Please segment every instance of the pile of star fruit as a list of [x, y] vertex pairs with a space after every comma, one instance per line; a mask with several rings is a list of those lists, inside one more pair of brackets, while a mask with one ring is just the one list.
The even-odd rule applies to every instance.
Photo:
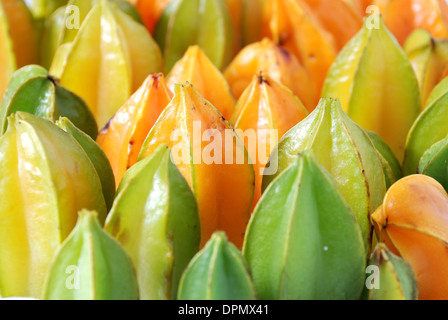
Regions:
[[0, 257], [0, 294], [3, 298], [14, 297], [41, 299], [241, 299], [364, 299], [373, 300], [448, 299], [448, 77], [448, 4], [441, 0], [0, 0]]

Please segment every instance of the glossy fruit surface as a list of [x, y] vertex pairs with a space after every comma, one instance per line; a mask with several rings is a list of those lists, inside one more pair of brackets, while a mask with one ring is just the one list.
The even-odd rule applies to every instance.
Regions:
[[226, 232], [230, 241], [241, 248], [253, 200], [255, 179], [253, 168], [244, 145], [236, 135], [230, 123], [224, 119], [217, 109], [203, 98], [190, 84], [176, 86], [173, 99], [163, 112], [149, 133], [140, 152], [139, 159], [143, 159], [151, 155], [160, 144], [167, 144], [172, 150], [174, 162], [191, 187], [198, 203], [201, 226], [201, 248], [216, 230], [222, 230]]
[[385, 197], [383, 204], [372, 216], [380, 241], [384, 242], [391, 251], [405, 259], [412, 267], [416, 275], [419, 293], [419, 299], [448, 299], [448, 279], [445, 272], [448, 262], [447, 248], [448, 228], [448, 195], [441, 185], [432, 178], [424, 175], [411, 175], [400, 180], [391, 187]]

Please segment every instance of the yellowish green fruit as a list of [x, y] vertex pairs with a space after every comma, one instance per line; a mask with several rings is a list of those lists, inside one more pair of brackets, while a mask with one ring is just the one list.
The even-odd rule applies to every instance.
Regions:
[[60, 85], [57, 79], [53, 77], [43, 68], [37, 65], [28, 65], [16, 71], [11, 78], [4, 96], [0, 104], [0, 133], [5, 133], [7, 126], [7, 116], [18, 111], [24, 111], [45, 118], [54, 122], [61, 116], [69, 117], [73, 123], [92, 138], [96, 138], [98, 131], [97, 125], [93, 115], [86, 103], [78, 96]]
[[177, 61], [181, 59], [188, 48], [193, 45], [198, 45], [215, 65], [218, 69], [222, 69], [229, 63], [233, 53], [233, 39], [232, 26], [229, 14], [223, 0], [173, 0], [164, 11], [157, 24], [155, 32], [155, 38], [163, 53], [165, 60], [164, 70], [167, 74]]
[[106, 214], [106, 207], [98, 174], [86, 153], [73, 137], [49, 121], [24, 112], [17, 112], [9, 118], [9, 124], [6, 133], [0, 137], [0, 190], [0, 271], [0, 290], [2, 297], [17, 296], [41, 298], [45, 278], [51, 262], [58, 248], [76, 225], [78, 211], [84, 208], [97, 211], [100, 222], [104, 222]]
[[68, 118], [62, 117], [55, 123], [66, 132], [73, 136], [73, 137], [85, 151], [95, 168], [100, 179], [104, 198], [106, 203], [108, 212], [111, 208], [114, 200], [116, 188], [115, 187], [115, 181], [113, 172], [109, 161], [106, 155], [99, 145], [89, 136], [76, 127]]
[[423, 111], [416, 120], [409, 133], [407, 139], [405, 155], [403, 163], [403, 171], [404, 175], [408, 175], [417, 173], [418, 165], [420, 160], [423, 155], [431, 146], [445, 138], [448, 134], [448, 126], [446, 125], [448, 120], [448, 78], [444, 78], [434, 89], [427, 100], [425, 109]]
[[310, 150], [299, 154], [292, 164], [275, 179], [266, 190], [255, 209], [250, 222], [244, 242], [243, 253], [249, 264], [252, 274], [257, 296], [261, 299], [277, 299], [326, 300], [359, 299], [364, 286], [366, 253], [361, 230], [350, 208], [339, 191], [337, 186], [323, 167], [318, 164]]
[[[421, 108], [418, 82], [411, 65], [406, 55], [390, 32], [386, 28], [380, 16], [372, 16], [365, 21], [363, 29], [346, 45], [339, 55], [328, 73], [322, 96], [340, 99], [344, 111], [357, 123], [363, 128], [374, 132], [381, 136], [390, 147], [400, 162], [403, 160], [406, 137]], [[370, 21], [376, 21], [377, 25]]]
[[369, 216], [381, 203], [386, 190], [386, 185], [382, 162], [376, 149], [365, 131], [350, 119], [343, 111], [338, 100], [323, 98], [314, 111], [307, 117], [284, 135], [271, 155], [267, 168], [278, 166], [278, 170], [272, 175], [267, 175], [266, 168], [263, 183], [264, 191], [272, 181], [296, 161], [300, 154], [306, 150], [312, 149], [317, 160], [330, 174], [335, 181], [337, 187], [351, 208], [360, 226], [367, 250], [369, 251], [372, 228]]
[[365, 298], [369, 300], [418, 300], [418, 292], [417, 283], [414, 272], [411, 267], [406, 261], [392, 253], [382, 242], [375, 249], [369, 262], [368, 271], [371, 273], [366, 280], [366, 290], [364, 294]]
[[97, 121], [99, 127], [103, 127], [112, 116], [141, 84], [151, 72], [156, 72], [161, 69], [162, 61], [160, 50], [143, 25], [136, 22], [113, 3], [103, 0], [98, 0], [96, 5], [89, 11], [72, 42], [68, 42], [61, 45], [56, 53], [50, 72], [60, 79], [61, 84], [82, 97], [90, 107]]
[[79, 214], [77, 225], [58, 251], [49, 271], [48, 277], [45, 288], [44, 298], [48, 300], [138, 300], [138, 286], [134, 268], [131, 260], [119, 243], [104, 231], [98, 221], [96, 212], [82, 210]]
[[432, 37], [431, 33], [423, 29], [416, 29], [408, 38], [404, 46], [404, 49], [409, 59], [416, 74], [419, 84], [421, 92], [421, 98], [422, 106], [425, 106], [426, 100], [435, 86], [441, 81], [448, 63], [448, 40], [442, 39], [436, 39]]
[[215, 232], [205, 246], [192, 260], [183, 274], [179, 289], [178, 300], [254, 300], [256, 297], [248, 266], [241, 253], [233, 244], [228, 241], [224, 232]]
[[136, 269], [140, 295], [141, 300], [156, 300], [175, 299], [177, 295], [177, 289], [180, 278], [186, 266], [199, 249], [201, 231], [197, 204], [194, 195], [185, 179], [171, 160], [171, 151], [167, 145], [162, 144], [148, 157], [138, 162], [125, 174], [118, 190], [117, 195], [105, 226], [106, 231], [118, 240], [129, 254]]

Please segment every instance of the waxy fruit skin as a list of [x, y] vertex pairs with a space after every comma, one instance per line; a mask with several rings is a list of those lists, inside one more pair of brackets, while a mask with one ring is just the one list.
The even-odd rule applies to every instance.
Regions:
[[379, 11], [383, 17], [387, 27], [394, 35], [402, 46], [411, 33], [416, 29], [424, 29], [430, 32], [435, 38], [444, 38], [448, 37], [448, 30], [447, 26], [448, 20], [448, 5], [445, 0], [375, 0], [372, 4], [378, 7]]
[[53, 78], [45, 69], [37, 65], [28, 65], [16, 71], [11, 78], [4, 96], [0, 104], [0, 133], [3, 134], [7, 128], [7, 117], [12, 114], [18, 111], [24, 111], [45, 118], [54, 122], [61, 117], [68, 117], [78, 127], [95, 140], [98, 130], [95, 118], [83, 99], [60, 85], [57, 79]]
[[448, 299], [448, 277], [446, 271], [448, 267], [448, 195], [441, 185], [431, 177], [416, 174], [408, 176], [396, 182], [388, 191], [381, 206], [371, 215], [379, 241], [383, 242], [395, 254], [400, 256], [410, 264], [416, 276], [420, 300]]
[[254, 76], [252, 82], [240, 98], [237, 104], [236, 109], [231, 119], [231, 123], [234, 127], [237, 133], [254, 132], [256, 137], [249, 136], [244, 142], [254, 165], [255, 177], [255, 192], [253, 206], [257, 203], [261, 195], [261, 186], [266, 163], [272, 151], [281, 137], [291, 128], [308, 116], [308, 112], [300, 101], [288, 88], [277, 82], [261, 71], [259, 74]]
[[224, 0], [225, 3], [229, 12], [233, 25], [234, 47], [234, 53], [237, 54], [244, 46], [261, 40], [262, 17], [264, 5], [264, 0]]
[[230, 239], [237, 247], [241, 247], [250, 213], [253, 199], [255, 181], [253, 168], [244, 145], [237, 136], [229, 122], [225, 120], [216, 108], [199, 95], [192, 85], [187, 83], [186, 85], [177, 85], [172, 100], [162, 113], [148, 135], [142, 147], [139, 158], [143, 159], [152, 154], [160, 144], [166, 143], [172, 150], [174, 162], [190, 185], [198, 203], [201, 226], [201, 247], [205, 244], [214, 232], [218, 230], [224, 230]]
[[135, 0], [135, 6], [140, 14], [144, 24], [150, 33], [153, 34], [157, 23], [159, 19], [166, 7], [172, 0]]
[[47, 18], [46, 18], [42, 27], [42, 31], [40, 43], [39, 59], [39, 63], [45, 68], [49, 69], [51, 66], [54, 57], [58, 48], [61, 43], [64, 32], [66, 25], [66, 6], [64, 6], [59, 8], [55, 11]]
[[367, 250], [371, 247], [371, 239], [372, 227], [370, 221], [370, 215], [381, 203], [386, 190], [386, 182], [380, 155], [365, 131], [355, 123], [344, 113], [338, 100], [323, 98], [315, 110], [306, 118], [286, 133], [282, 138], [272, 153], [267, 167], [277, 163], [279, 169], [275, 175], [264, 175], [262, 188], [265, 190], [272, 181], [292, 164], [296, 162], [299, 154], [309, 149], [313, 150], [317, 160], [330, 174], [334, 180], [339, 191], [343, 196], [352, 210], [360, 226]]
[[446, 165], [448, 158], [448, 137], [445, 137], [444, 139], [436, 143], [427, 150], [422, 156], [419, 162], [418, 173], [426, 175], [431, 177], [438, 181], [444, 188], [448, 193], [448, 173]]
[[25, 4], [23, 0], [0, 0], [0, 67], [0, 97], [2, 96], [12, 75], [15, 70], [29, 64], [33, 64], [38, 62], [38, 33], [32, 15]]
[[415, 275], [411, 267], [406, 261], [392, 253], [383, 243], [379, 243], [375, 249], [368, 263], [368, 267], [373, 266], [379, 268], [376, 270], [372, 268], [371, 283], [372, 287], [369, 289], [365, 288], [364, 297], [367, 300], [418, 300], [418, 290]]
[[70, 233], [76, 223], [78, 211], [84, 208], [97, 211], [100, 222], [104, 222], [106, 214], [106, 207], [98, 174], [86, 153], [73, 137], [49, 121], [24, 112], [18, 112], [10, 117], [7, 131], [0, 139], [0, 196], [2, 200], [0, 204], [0, 291], [2, 296], [24, 296], [41, 298], [43, 283], [49, 266], [58, 247]]
[[192, 260], [182, 276], [177, 299], [182, 300], [256, 300], [255, 291], [252, 282], [249, 268], [241, 253], [232, 243], [228, 242], [227, 238], [224, 232], [215, 232], [205, 246]]
[[352, 37], [361, 29], [363, 21], [352, 6], [346, 4], [344, 0], [336, 0], [332, 1], [322, 0], [299, 0], [300, 4], [308, 6], [312, 13], [321, 24], [332, 36], [336, 45], [337, 50], [341, 50]]
[[[105, 0], [68, 0], [66, 7], [66, 11], [65, 16], [67, 27], [63, 27], [61, 32], [61, 36], [59, 40], [59, 46], [66, 43], [73, 42], [80, 29], [77, 24], [78, 21], [82, 25], [84, 21], [93, 7], [99, 4]], [[128, 16], [133, 20], [139, 24], [143, 24], [140, 16], [137, 9], [124, 0], [106, 0], [110, 5], [124, 13]]]
[[147, 300], [156, 300], [175, 299], [180, 278], [186, 266], [199, 249], [201, 231], [197, 204], [194, 195], [185, 179], [172, 161], [169, 147], [162, 143], [150, 156], [140, 161], [126, 173], [119, 187], [113, 207], [108, 216], [105, 227], [106, 231], [119, 241], [131, 258], [136, 269], [140, 295], [140, 299]]
[[329, 71], [323, 91], [322, 96], [340, 99], [344, 111], [358, 124], [365, 129], [377, 133], [391, 148], [399, 161], [403, 160], [406, 138], [409, 131], [421, 110], [420, 98], [418, 82], [409, 60], [393, 36], [385, 27], [380, 16], [369, 16], [369, 23], [365, 23], [363, 28], [343, 49]]
[[14, 72], [16, 68], [15, 58], [12, 47], [12, 42], [9, 35], [9, 30], [7, 18], [4, 10], [2, 6], [2, 2], [0, 0], [0, 64], [2, 68], [0, 72], [0, 95], [3, 95], [5, 91], [10, 78]]
[[414, 123], [408, 134], [403, 165], [403, 174], [408, 175], [417, 173], [418, 165], [421, 158], [428, 149], [436, 143], [444, 139], [448, 134], [448, 127], [446, 124], [448, 120], [448, 78], [445, 78], [434, 88], [426, 102], [426, 106]]
[[417, 29], [408, 37], [404, 45], [404, 49], [410, 61], [417, 76], [421, 92], [421, 97], [422, 107], [426, 107], [426, 101], [434, 88], [444, 77], [445, 70], [447, 70], [448, 64], [448, 40], [444, 39], [436, 39], [428, 31], [421, 29]]
[[97, 213], [93, 211], [80, 210], [77, 224], [69, 236], [60, 247], [51, 266], [46, 282], [44, 298], [48, 300], [138, 300], [138, 286], [134, 268], [131, 260], [119, 243], [104, 231], [97, 218]]
[[392, 184], [398, 180], [403, 177], [401, 165], [396, 157], [393, 152], [387, 144], [380, 136], [373, 132], [365, 130], [367, 134], [377, 151], [380, 157], [383, 167], [384, 174], [386, 179], [386, 189], [388, 189]]
[[310, 113], [315, 108], [318, 102], [317, 92], [309, 81], [307, 72], [292, 53], [284, 48], [276, 44], [268, 38], [264, 38], [263, 40], [244, 47], [232, 61], [225, 71], [224, 75], [235, 97], [239, 99], [252, 80], [254, 75], [262, 72], [268, 75], [276, 81], [281, 83], [290, 89], [298, 96]]
[[363, 28], [344, 48], [329, 71], [322, 94], [325, 97], [339, 98], [345, 112], [357, 123], [365, 129], [376, 133], [385, 140], [394, 152], [400, 163], [403, 159], [406, 137], [412, 125], [419, 114], [421, 108], [418, 82], [411, 65], [405, 54], [392, 35], [386, 28], [380, 16], [370, 16], [372, 23], [365, 23]]
[[371, 10], [368, 11], [369, 6], [371, 6], [374, 1], [375, 0], [342, 0], [345, 2], [350, 5], [361, 18], [365, 17], [366, 14], [371, 13]]
[[44, 19], [51, 15], [56, 9], [67, 4], [68, 0], [24, 0], [33, 15], [36, 20], [39, 20]]
[[75, 37], [71, 42], [65, 42], [59, 47], [51, 66], [50, 73], [60, 79], [60, 84], [82, 97], [86, 102], [95, 116], [98, 125], [101, 129], [113, 115], [140, 86], [150, 73], [160, 71], [162, 60], [160, 50], [143, 25], [138, 23], [114, 4], [104, 0], [100, 0], [88, 12], [79, 30], [74, 35], [66, 34], [65, 38]]
[[328, 300], [359, 299], [364, 285], [366, 258], [365, 246], [359, 226], [349, 207], [338, 190], [336, 185], [329, 175], [318, 163], [310, 151], [306, 151], [298, 156], [292, 165], [273, 181], [265, 191], [254, 211], [246, 235], [242, 253], [247, 260], [251, 270], [254, 284], [258, 298], [263, 300], [278, 299]]
[[167, 85], [173, 92], [176, 85], [187, 82], [191, 83], [200, 94], [221, 112], [225, 119], [229, 120], [234, 111], [235, 105], [235, 99], [232, 94], [231, 90], [223, 75], [213, 64], [202, 49], [198, 46], [194, 45], [189, 47], [182, 58], [174, 65], [167, 77]]
[[310, 7], [303, 0], [266, 0], [263, 21], [262, 36], [271, 38], [275, 43], [284, 47], [294, 54], [307, 71], [308, 77], [315, 91], [320, 93], [325, 80], [325, 77], [336, 56], [338, 51], [335, 39], [330, 32], [326, 30], [322, 22], [314, 16]]
[[63, 130], [71, 135], [80, 145], [88, 156], [95, 168], [100, 179], [104, 198], [108, 212], [111, 208], [114, 200], [116, 188], [115, 187], [115, 181], [112, 169], [109, 161], [106, 155], [99, 145], [94, 140], [79, 129], [67, 118], [62, 117], [55, 123]]
[[164, 77], [162, 73], [156, 74], [154, 73], [149, 75], [142, 85], [126, 102], [115, 114], [97, 136], [97, 142], [105, 152], [111, 164], [114, 174], [117, 187], [127, 169], [133, 166], [137, 161], [140, 150], [147, 135], [163, 110], [171, 100], [173, 95], [166, 85]]
[[201, 48], [218, 69], [222, 69], [228, 64], [232, 57], [233, 53], [233, 36], [232, 23], [225, 3], [221, 0], [173, 0], [167, 6], [158, 22], [154, 33], [154, 37], [162, 50], [164, 58], [164, 72], [168, 73], [177, 61], [183, 57], [185, 52], [190, 46], [197, 45]]

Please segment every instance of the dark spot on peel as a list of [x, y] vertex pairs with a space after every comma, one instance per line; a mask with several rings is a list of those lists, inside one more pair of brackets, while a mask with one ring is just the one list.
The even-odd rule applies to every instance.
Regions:
[[107, 133], [112, 121], [113, 117], [106, 123], [106, 124], [101, 131], [102, 134], [106, 134]]
[[163, 74], [152, 73], [154, 74], [151, 74], [153, 81], [153, 85], [157, 90], [159, 87], [160, 79], [162, 75]]
[[361, 155], [359, 151], [357, 151], [357, 155], [360, 161], [362, 161], [362, 159]]
[[431, 36], [430, 39], [430, 45], [431, 47], [435, 47], [436, 46], [436, 42], [434, 38], [434, 37]]
[[280, 52], [283, 56], [286, 59], [284, 60], [290, 61], [291, 59], [291, 53], [282, 46], [285, 44], [286, 40], [287, 37], [283, 35], [284, 36], [280, 36], [279, 43], [278, 43], [280, 51]]
[[49, 74], [47, 77], [47, 79], [53, 83], [56, 87], [59, 87], [60, 85], [59, 79], [58, 79], [54, 77]]
[[269, 86], [270, 86], [270, 84], [268, 80], [263, 76], [263, 71], [260, 71], [257, 77], [257, 78], [259, 85], [261, 85], [265, 84]]
[[376, 254], [377, 256], [377, 266], [380, 266], [383, 262], [383, 255], [381, 254], [381, 250], [378, 250]]

